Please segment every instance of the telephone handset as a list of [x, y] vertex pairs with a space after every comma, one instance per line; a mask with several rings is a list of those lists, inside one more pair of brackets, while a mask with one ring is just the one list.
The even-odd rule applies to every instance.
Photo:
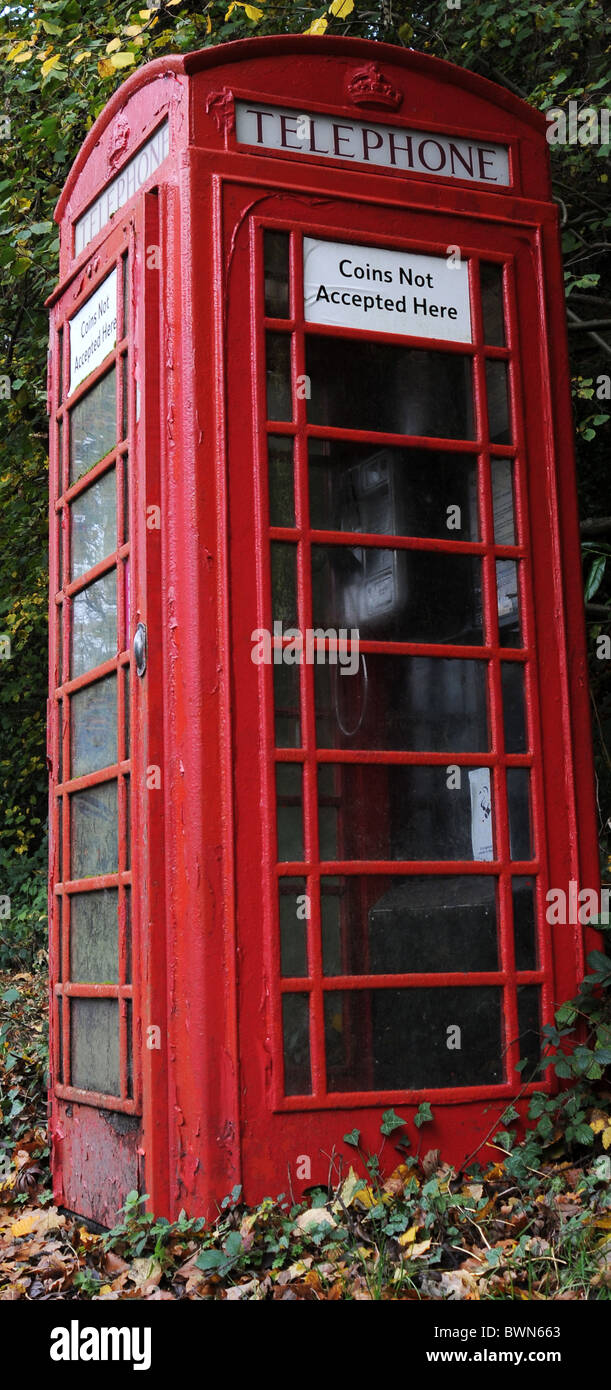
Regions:
[[[444, 553], [419, 551], [417, 559], [409, 549], [394, 548], [391, 541], [385, 545], [333, 547], [331, 611], [338, 627], [358, 628], [360, 638], [399, 640], [471, 642], [481, 622], [481, 591], [468, 583], [466, 592], [458, 592], [453, 576], [446, 581]], [[334, 481], [333, 510], [338, 530], [389, 536], [426, 536], [426, 518], [431, 512], [431, 496], [424, 498], [416, 480], [422, 471], [411, 472], [404, 451], [382, 447], [357, 463], [338, 468]], [[435, 634], [427, 620], [427, 595], [431, 587], [438, 588], [447, 587], [447, 601], [443, 604], [444, 627]], [[465, 486], [465, 497], [455, 499], [477, 516], [477, 496]], [[446, 507], [442, 488], [438, 506]], [[431, 457], [431, 470], [437, 466], [436, 458]]]

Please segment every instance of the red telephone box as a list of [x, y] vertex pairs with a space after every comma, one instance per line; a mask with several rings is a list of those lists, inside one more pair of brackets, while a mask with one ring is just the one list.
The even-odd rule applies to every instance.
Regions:
[[408, 1123], [424, 1099], [434, 1108], [429, 1142], [457, 1163], [479, 1146], [510, 1100], [541, 1085], [515, 1066], [538, 1058], [541, 1029], [583, 975], [584, 928], [548, 925], [548, 890], [597, 885], [597, 856], [562, 277], [543, 118], [502, 88], [431, 57], [360, 40], [278, 36], [151, 62], [117, 90], [85, 140], [60, 200], [61, 282], [51, 300], [51, 680], [52, 1126], [57, 1200], [92, 1219], [111, 1223], [128, 1190], [139, 1187], [158, 1214], [204, 1210], [240, 1182], [247, 1201], [325, 1183], [345, 1132], [358, 1128], [368, 1149], [378, 1148], [380, 1115], [392, 1105]]

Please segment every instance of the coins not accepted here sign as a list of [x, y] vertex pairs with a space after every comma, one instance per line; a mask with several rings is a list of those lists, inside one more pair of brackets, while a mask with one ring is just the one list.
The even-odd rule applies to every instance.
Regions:
[[454, 254], [443, 257], [376, 247], [304, 238], [304, 309], [306, 321], [372, 331], [461, 342], [472, 342], [468, 265]]

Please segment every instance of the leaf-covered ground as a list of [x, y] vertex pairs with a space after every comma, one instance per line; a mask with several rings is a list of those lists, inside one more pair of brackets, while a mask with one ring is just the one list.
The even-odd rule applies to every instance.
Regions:
[[[214, 1223], [182, 1218], [171, 1224], [144, 1213], [142, 1202], [132, 1193], [120, 1224], [105, 1235], [91, 1234], [83, 1223], [58, 1211], [51, 1200], [45, 1122], [45, 1042], [46, 977], [24, 973], [0, 976], [0, 1300], [228, 1299], [233, 1300], [525, 1300], [595, 1300], [611, 1298], [611, 1190], [608, 1145], [611, 1096], [602, 1086], [598, 1105], [587, 1113], [592, 1142], [581, 1162], [562, 1134], [555, 1130], [534, 1167], [531, 1149], [488, 1163], [460, 1175], [444, 1163], [435, 1149], [400, 1163], [386, 1179], [376, 1158], [353, 1147], [354, 1164], [340, 1172], [332, 1190], [314, 1193], [309, 1204], [293, 1205], [287, 1196], [265, 1199], [257, 1208], [244, 1208], [238, 1188], [225, 1199]], [[388, 1139], [401, 1123], [391, 1110], [385, 1118]]]

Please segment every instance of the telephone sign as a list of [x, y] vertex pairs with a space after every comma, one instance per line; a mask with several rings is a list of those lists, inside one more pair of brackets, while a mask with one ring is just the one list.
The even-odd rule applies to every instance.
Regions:
[[598, 865], [561, 261], [543, 117], [498, 85], [417, 52], [358, 40], [291, 36], [243, 41], [156, 60], [127, 79], [87, 134], [59, 201], [60, 283], [51, 298], [50, 915], [53, 1176], [58, 1203], [109, 1225], [131, 1189], [147, 1193], [155, 1214], [208, 1213], [239, 1182], [249, 1203], [271, 1193], [327, 1185], [330, 1153], [350, 1161], [341, 1136], [358, 1128], [365, 1150], [377, 1150], [382, 1112], [393, 1106], [414, 1140], [413, 1117], [425, 1099], [434, 1111], [428, 1142], [456, 1165], [475, 1152], [485, 1165], [487, 1135], [511, 1101], [523, 1117], [532, 1091], [555, 1083], [535, 1077], [543, 1027], [579, 984], [591, 929], [553, 926], [548, 896], [574, 883], [596, 889]]

